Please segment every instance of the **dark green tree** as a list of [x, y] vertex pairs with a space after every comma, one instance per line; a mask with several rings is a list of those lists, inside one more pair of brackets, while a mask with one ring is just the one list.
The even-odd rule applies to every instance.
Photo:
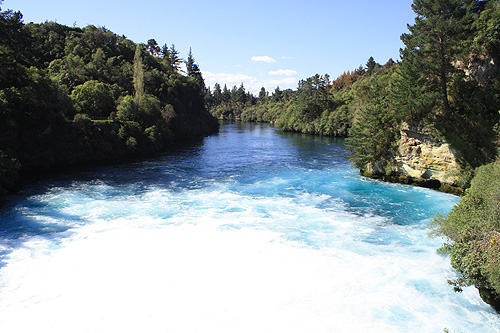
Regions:
[[157, 43], [155, 39], [149, 39], [147, 43], [146, 48], [151, 55], [156, 56], [160, 56], [161, 54], [161, 50]]
[[223, 99], [222, 96], [222, 91], [219, 83], [215, 83], [214, 87], [213, 94], [214, 103], [217, 105], [221, 103]]
[[13, 85], [18, 86], [22, 85], [23, 78], [25, 78], [25, 72], [23, 66], [30, 66], [30, 56], [28, 52], [31, 42], [29, 36], [25, 33], [24, 25], [22, 20], [23, 16], [19, 11], [15, 12], [10, 10], [0, 12], [0, 89]]
[[474, 0], [415, 0], [411, 7], [417, 15], [414, 25], [408, 27], [410, 33], [403, 34], [401, 38], [407, 49], [402, 54], [403, 66], [405, 66], [405, 58], [410, 58], [410, 66], [415, 58], [420, 59], [418, 64], [421, 75], [426, 79], [417, 83], [424, 84], [425, 91], [438, 96], [440, 105], [433, 105], [433, 112], [449, 114], [453, 111], [449, 98], [449, 88], [458, 70], [453, 64], [462, 57], [467, 50], [466, 44], [468, 39], [473, 17], [474, 8], [478, 1]]
[[188, 57], [185, 61], [186, 67], [186, 71], [187, 75], [193, 77], [195, 68], [194, 69], [195, 64], [195, 60], [193, 55], [192, 54], [192, 50], [191, 47], [188, 54]]
[[259, 93], [259, 96], [258, 97], [261, 102], [265, 102], [268, 96], [268, 93], [264, 87], [262, 87]]
[[371, 76], [373, 72], [374, 69], [376, 68], [377, 64], [374, 59], [373, 57], [370, 57], [367, 62], [366, 66], [368, 74]]
[[170, 50], [168, 54], [169, 58], [169, 62], [170, 64], [175, 70], [179, 71], [180, 69], [180, 65], [182, 64], [183, 60], [183, 59], [179, 57], [180, 52], [176, 49], [175, 44], [172, 44]]
[[[495, 86], [494, 82], [481, 82], [481, 75], [475, 75], [471, 68], [482, 66], [474, 55], [474, 37], [483, 35], [475, 23], [483, 17], [482, 9], [486, 8], [485, 1], [469, 0], [415, 0], [412, 7], [417, 15], [414, 26], [409, 26], [409, 33], [401, 35], [406, 48], [401, 52], [402, 62], [394, 86], [394, 107], [398, 112], [400, 120], [413, 120], [430, 124], [459, 152], [459, 161], [465, 169], [472, 169], [493, 159], [496, 152], [492, 140], [494, 136], [492, 129], [498, 119], [498, 108], [493, 106], [500, 100], [490, 87]], [[488, 38], [487, 45], [493, 45], [492, 38]], [[485, 56], [485, 52], [481, 52], [480, 58]], [[499, 1], [486, 1], [490, 3]]]
[[274, 101], [276, 102], [281, 101], [283, 96], [282, 92], [279, 87], [280, 86], [277, 86], [274, 91], [272, 96]]
[[186, 67], [186, 69], [188, 77], [193, 77], [203, 90], [205, 90], [205, 85], [200, 68], [199, 67], [195, 62], [194, 56], [193, 56], [191, 48], [190, 49], [187, 60], [185, 61]]
[[349, 132], [350, 136], [345, 141], [346, 146], [351, 152], [350, 159], [358, 169], [366, 171], [367, 165], [374, 162], [380, 162], [384, 163], [389, 157], [394, 148], [397, 132], [391, 118], [387, 117], [387, 113], [381, 104], [374, 104], [363, 109], [359, 115], [357, 120]]
[[225, 83], [222, 93], [222, 101], [227, 102], [229, 102], [231, 98], [231, 91], [228, 89], [226, 84]]

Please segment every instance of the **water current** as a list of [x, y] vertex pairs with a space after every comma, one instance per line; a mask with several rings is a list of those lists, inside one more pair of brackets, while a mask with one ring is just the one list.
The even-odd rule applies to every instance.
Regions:
[[220, 133], [149, 160], [62, 174], [31, 182], [19, 194], [6, 198], [0, 211], [0, 332], [432, 332], [500, 332], [500, 316], [482, 301], [473, 287], [456, 294], [445, 280], [456, 276], [447, 259], [435, 253], [443, 240], [428, 237], [428, 224], [435, 213], [445, 214], [459, 201], [457, 197], [430, 190], [364, 179], [350, 164], [342, 140], [279, 132], [267, 124], [226, 123]]

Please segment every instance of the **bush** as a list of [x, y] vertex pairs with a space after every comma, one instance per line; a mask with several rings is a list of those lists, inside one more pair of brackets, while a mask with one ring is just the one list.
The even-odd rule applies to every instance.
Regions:
[[134, 151], [136, 150], [137, 146], [137, 140], [133, 137], [129, 137], [126, 141], [126, 145], [129, 150]]
[[133, 97], [127, 94], [119, 104], [117, 108], [117, 111], [116, 115], [119, 120], [124, 121], [131, 121], [135, 120], [137, 111], [137, 108], [134, 101]]
[[102, 117], [107, 118], [110, 114], [110, 113], [115, 111], [115, 103], [114, 92], [115, 88], [109, 84], [92, 80], [84, 83], [84, 84], [76, 86], [71, 93], [71, 98], [78, 113], [85, 113], [93, 117]]
[[455, 290], [460, 291], [463, 286], [475, 285], [479, 290], [484, 300], [499, 309], [500, 303], [500, 176], [500, 163], [493, 163], [476, 168], [476, 175], [471, 182], [471, 187], [467, 190], [459, 203], [450, 212], [447, 216], [437, 216], [431, 225], [434, 235], [446, 237], [447, 241], [439, 251], [450, 254], [452, 266], [462, 275], [458, 280], [449, 282], [455, 286]]

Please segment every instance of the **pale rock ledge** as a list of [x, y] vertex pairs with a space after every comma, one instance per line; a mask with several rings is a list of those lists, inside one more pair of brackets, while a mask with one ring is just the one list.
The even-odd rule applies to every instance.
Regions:
[[429, 131], [425, 126], [413, 124], [403, 123], [400, 130], [401, 135], [398, 152], [395, 157], [395, 172], [399, 174], [416, 178], [435, 180], [448, 184], [454, 184], [458, 173], [457, 167], [456, 152], [452, 149], [448, 143], [432, 138]]
[[429, 181], [455, 186], [458, 173], [458, 166], [456, 157], [456, 153], [449, 144], [432, 136], [430, 130], [422, 124], [413, 124], [403, 123], [400, 130], [400, 138], [397, 152], [393, 153], [389, 161], [378, 161], [367, 165], [365, 175], [386, 180], [399, 182], [398, 180], [411, 183], [416, 183]]

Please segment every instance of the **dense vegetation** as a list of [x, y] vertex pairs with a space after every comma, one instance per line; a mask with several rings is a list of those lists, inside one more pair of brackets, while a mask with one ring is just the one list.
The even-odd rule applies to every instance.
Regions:
[[13, 188], [19, 173], [29, 173], [88, 163], [117, 161], [125, 158], [162, 151], [173, 143], [206, 135], [218, 129], [218, 123], [206, 110], [204, 99], [205, 88], [201, 73], [190, 50], [186, 63], [186, 74], [181, 74], [180, 66], [183, 61], [174, 45], [159, 47], [153, 38], [146, 44], [137, 44], [102, 27], [88, 26], [84, 28], [69, 27], [52, 22], [41, 24], [23, 24], [21, 13], [8, 10], [0, 13], [0, 193]]
[[439, 216], [435, 218], [432, 225], [435, 234], [446, 237], [447, 241], [439, 251], [450, 254], [452, 266], [462, 275], [455, 281], [449, 281], [454, 287], [456, 291], [461, 291], [463, 286], [474, 285], [479, 288], [482, 298], [500, 310], [500, 307], [500, 256], [500, 164], [494, 163], [479, 167], [470, 187], [459, 203], [451, 211], [447, 216]]
[[207, 99], [210, 112], [216, 117], [221, 119], [232, 120], [267, 122], [275, 123], [277, 128], [287, 131], [333, 136], [346, 137], [358, 113], [368, 104], [372, 104], [372, 100], [367, 95], [376, 96], [386, 88], [381, 85], [387, 85], [389, 78], [397, 66], [391, 59], [383, 67], [376, 63], [372, 57], [368, 62], [371, 66], [366, 68], [360, 67], [352, 72], [348, 71], [335, 80], [331, 81], [328, 75], [316, 75], [300, 81], [296, 91], [288, 90], [281, 91], [278, 86], [271, 95], [262, 87], [258, 97], [245, 92], [244, 86], [234, 87], [231, 91], [225, 86], [222, 91], [217, 83], [213, 92], [208, 92]]
[[385, 174], [391, 173], [391, 161], [397, 151], [401, 125], [405, 122], [427, 127], [436, 139], [448, 141], [458, 154], [458, 162], [463, 174], [460, 185], [470, 187], [458, 206], [448, 216], [437, 218], [433, 224], [434, 234], [446, 237], [448, 241], [441, 251], [450, 254], [452, 264], [462, 276], [454, 283], [457, 291], [466, 285], [475, 285], [481, 292], [483, 298], [500, 309], [500, 249], [497, 245], [500, 233], [500, 167], [494, 162], [498, 160], [500, 136], [500, 6], [499, 0], [414, 0], [412, 7], [416, 14], [415, 22], [401, 38], [405, 45], [401, 52], [401, 61], [395, 64], [391, 61], [381, 67], [371, 57], [365, 66], [330, 81], [327, 75], [317, 75], [300, 82], [296, 91], [286, 91], [286, 95], [278, 89], [270, 96], [263, 88], [258, 98], [247, 96], [243, 99], [237, 98], [235, 92], [244, 91], [243, 86], [226, 92], [226, 98], [219, 99], [217, 89], [211, 96], [210, 110], [218, 118], [274, 122], [278, 128], [288, 131], [347, 137], [346, 146], [352, 151], [351, 160], [363, 172], [371, 162], [385, 167]]

